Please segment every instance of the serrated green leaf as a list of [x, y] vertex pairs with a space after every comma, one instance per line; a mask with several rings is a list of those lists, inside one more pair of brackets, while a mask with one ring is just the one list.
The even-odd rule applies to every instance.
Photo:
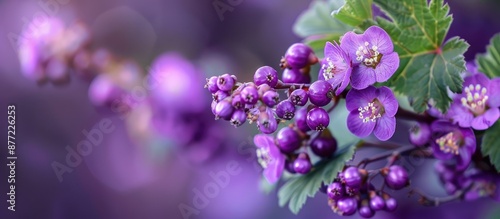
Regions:
[[431, 0], [428, 4], [426, 0], [373, 0], [392, 21], [378, 17], [378, 24], [389, 33], [394, 43], [396, 52], [400, 55], [400, 66], [388, 84], [404, 95], [414, 97], [413, 107], [418, 112], [423, 112], [427, 107], [430, 100], [435, 106], [443, 112], [447, 110], [451, 101], [447, 93], [447, 88], [456, 93], [461, 91], [463, 80], [460, 76], [461, 72], [465, 71], [465, 61], [463, 55], [469, 46], [464, 40], [457, 38], [450, 39], [443, 45], [444, 40], [452, 21], [452, 17], [449, 13], [449, 7], [441, 0]]
[[346, 24], [353, 26], [359, 26], [368, 21], [372, 19], [372, 0], [346, 0], [344, 5], [337, 10], [333, 11], [332, 15], [337, 19], [341, 21]]
[[331, 34], [343, 35], [347, 31], [352, 30], [352, 27], [341, 22], [335, 19], [331, 16], [331, 12], [341, 7], [344, 1], [333, 1], [329, 2], [321, 1], [313, 1], [307, 10], [305, 11], [299, 16], [294, 25], [293, 28], [294, 33], [301, 37], [308, 37], [316, 35]]
[[500, 76], [500, 34], [496, 34], [490, 41], [490, 43], [487, 48], [487, 52], [484, 54], [478, 54], [476, 57], [476, 62], [479, 71], [484, 73], [490, 77], [491, 78]]
[[500, 172], [500, 142], [498, 138], [498, 134], [500, 133], [500, 121], [497, 121], [494, 125], [487, 130], [486, 131], [484, 135], [482, 140], [481, 151], [484, 156], [489, 156], [490, 161], [494, 165], [498, 172]]
[[287, 203], [290, 210], [295, 214], [297, 214], [305, 203], [308, 197], [313, 197], [318, 191], [322, 183], [331, 183], [339, 171], [344, 167], [345, 163], [353, 157], [355, 150], [355, 145], [351, 144], [349, 147], [344, 147], [344, 151], [340, 151], [334, 158], [327, 160], [320, 161], [312, 171], [305, 175], [292, 178], [287, 181], [280, 189], [278, 193], [279, 204], [282, 208]]

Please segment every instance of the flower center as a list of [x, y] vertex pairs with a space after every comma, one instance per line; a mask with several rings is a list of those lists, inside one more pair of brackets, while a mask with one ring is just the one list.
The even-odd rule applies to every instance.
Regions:
[[378, 52], [378, 48], [375, 44], [370, 47], [370, 43], [366, 42], [365, 41], [363, 46], [359, 46], [356, 52], [356, 59], [357, 61], [361, 61], [365, 66], [375, 68], [379, 63], [382, 57], [382, 53]]
[[475, 115], [479, 115], [483, 114], [486, 110], [486, 101], [488, 100], [487, 89], [479, 84], [473, 85], [472, 84], [470, 85], [464, 89], [466, 97], [462, 97], [461, 99], [462, 105], [468, 109]]
[[330, 57], [326, 58], [326, 63], [324, 63], [321, 67], [321, 68], [323, 71], [323, 75], [326, 81], [327, 80], [334, 78], [336, 74], [345, 71], [346, 67], [345, 66], [335, 65]]
[[379, 99], [375, 99], [375, 100], [367, 104], [366, 106], [358, 108], [359, 114], [359, 118], [363, 120], [364, 123], [370, 122], [374, 122], [379, 118], [382, 116], [385, 111], [384, 108], [378, 100]]
[[460, 142], [460, 138], [452, 132], [449, 133], [436, 140], [436, 142], [439, 146], [440, 150], [446, 153], [451, 153], [457, 155], [459, 154]]
[[256, 156], [257, 154], [259, 164], [264, 168], [264, 169], [268, 167], [268, 166], [272, 161], [273, 160], [270, 155], [269, 150], [268, 148], [258, 148], [256, 151]]

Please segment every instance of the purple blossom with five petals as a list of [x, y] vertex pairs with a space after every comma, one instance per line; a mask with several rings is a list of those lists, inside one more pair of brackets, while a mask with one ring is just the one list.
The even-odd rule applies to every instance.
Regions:
[[324, 49], [324, 53], [325, 57], [321, 62], [321, 68], [318, 77], [319, 80], [325, 80], [329, 82], [336, 91], [335, 94], [339, 96], [349, 84], [352, 70], [352, 61], [350, 57], [337, 43], [333, 44], [331, 42], [327, 42]]
[[384, 141], [389, 139], [394, 135], [396, 123], [395, 115], [398, 109], [398, 102], [393, 93], [389, 88], [384, 86], [376, 89], [374, 86], [370, 86], [362, 90], [356, 90], [354, 89], [350, 90], [346, 97], [346, 106], [350, 113], [347, 119], [347, 125], [349, 130], [355, 135], [361, 138], [366, 137], [373, 132], [378, 139]]
[[473, 130], [470, 128], [463, 128], [444, 120], [436, 120], [431, 125], [432, 134], [433, 138], [431, 142], [434, 156], [438, 159], [446, 161], [452, 161], [456, 163], [456, 170], [465, 170], [471, 162], [471, 158], [476, 149], [476, 139]]
[[399, 55], [394, 51], [394, 47], [390, 37], [383, 29], [377, 26], [371, 26], [362, 34], [357, 34], [353, 32], [347, 32], [341, 39], [341, 48], [348, 53], [350, 57], [353, 57], [353, 63], [355, 66], [352, 71], [351, 78], [351, 86], [356, 89], [363, 89], [377, 82], [386, 82], [395, 72], [399, 66]]
[[462, 93], [454, 96], [452, 105], [447, 113], [447, 117], [453, 120], [453, 122], [464, 128], [472, 127], [477, 130], [484, 130], [492, 126], [500, 117], [500, 96], [496, 95], [496, 94], [500, 93], [500, 78], [491, 80], [481, 73], [477, 73], [469, 76], [464, 79], [464, 87]]
[[279, 149], [276, 145], [272, 136], [261, 134], [259, 134], [254, 137], [254, 142], [257, 147], [257, 154], [258, 160], [260, 164], [264, 169], [264, 177], [271, 183], [276, 183], [279, 179], [284, 171], [285, 165], [285, 156], [281, 153]]

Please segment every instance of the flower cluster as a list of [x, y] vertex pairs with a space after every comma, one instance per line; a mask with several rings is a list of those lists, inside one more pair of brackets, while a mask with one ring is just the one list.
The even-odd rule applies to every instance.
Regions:
[[409, 180], [407, 171], [402, 167], [398, 165], [392, 165], [390, 166], [368, 172], [367, 170], [352, 166], [345, 169], [332, 183], [327, 186], [326, 191], [329, 200], [329, 204], [333, 211], [345, 216], [352, 215], [357, 211], [361, 217], [368, 218], [373, 217], [376, 211], [384, 210], [387, 211], [394, 211], [397, 207], [397, 201], [387, 193], [381, 190], [377, 190], [371, 182], [372, 178], [380, 173], [384, 178], [384, 185], [392, 189], [399, 190], [409, 185]]
[[[341, 39], [340, 44], [327, 42], [325, 46], [325, 57], [319, 62], [321, 66], [317, 80], [310, 84], [311, 79], [310, 74], [311, 65], [317, 63], [318, 59], [306, 44], [297, 43], [290, 46], [281, 60], [280, 66], [283, 70], [280, 81], [278, 71], [269, 66], [260, 67], [255, 72], [253, 82], [239, 82], [235, 75], [225, 74], [209, 78], [205, 86], [213, 95], [212, 111], [216, 119], [227, 120], [236, 127], [246, 122], [256, 123], [258, 128], [264, 135], [257, 135], [254, 140], [258, 148], [257, 154], [264, 171], [264, 176], [272, 183], [277, 182], [284, 170], [292, 173], [307, 174], [313, 167], [310, 157], [327, 158], [333, 155], [336, 149], [336, 141], [328, 127], [330, 123], [330, 113], [337, 105], [341, 98], [346, 98], [346, 108], [350, 113], [347, 119], [347, 126], [352, 133], [359, 137], [367, 137], [373, 132], [378, 139], [385, 141], [394, 135], [396, 123], [395, 116], [398, 109], [398, 103], [392, 91], [387, 87], [373, 87], [374, 82], [385, 82], [395, 72], [399, 65], [398, 55], [394, 52], [391, 39], [383, 29], [374, 26], [367, 29], [364, 34], [346, 33]], [[293, 120], [289, 125], [278, 130], [280, 123]], [[284, 90], [287, 97], [282, 100], [277, 90]], [[267, 136], [277, 131], [276, 137]]]

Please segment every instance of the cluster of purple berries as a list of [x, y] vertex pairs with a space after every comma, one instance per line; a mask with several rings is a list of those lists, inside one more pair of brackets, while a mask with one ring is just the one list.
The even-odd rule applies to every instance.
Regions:
[[[260, 131], [265, 134], [269, 134], [273, 133], [277, 130], [279, 121], [290, 120], [295, 118], [297, 127], [300, 131], [305, 132], [312, 130], [322, 131], [327, 127], [330, 121], [328, 114], [322, 107], [330, 103], [334, 95], [332, 85], [325, 81], [317, 81], [310, 85], [305, 83], [311, 82], [310, 81], [309, 70], [304, 73], [304, 69], [310, 69], [310, 65], [317, 62], [317, 58], [309, 47], [303, 44], [298, 43], [292, 45], [287, 51], [283, 62], [285, 67], [282, 77], [283, 81], [278, 79], [278, 72], [273, 68], [269, 66], [264, 66], [257, 69], [255, 73], [253, 82], [242, 83], [238, 82], [236, 76], [227, 74], [212, 77], [207, 80], [206, 88], [213, 94], [212, 111], [218, 120], [220, 118], [230, 121], [236, 127], [242, 125], [245, 121], [256, 122]], [[287, 71], [300, 68], [300, 76], [289, 77]], [[286, 89], [287, 98], [280, 100], [279, 89]], [[309, 79], [303, 80], [304, 76]], [[309, 101], [311, 104], [307, 105]]]
[[[329, 199], [329, 204], [336, 213], [346, 216], [353, 215], [357, 210], [361, 217], [368, 218], [373, 217], [376, 211], [384, 210], [393, 212], [397, 207], [397, 201], [388, 194], [380, 190], [375, 190], [373, 185], [368, 181], [372, 174], [370, 171], [352, 166], [347, 168], [325, 189]], [[379, 171], [385, 180], [385, 185], [392, 189], [397, 190], [401, 189], [409, 185], [409, 180], [407, 172], [403, 167], [397, 165], [393, 165], [389, 167], [383, 168]]]

